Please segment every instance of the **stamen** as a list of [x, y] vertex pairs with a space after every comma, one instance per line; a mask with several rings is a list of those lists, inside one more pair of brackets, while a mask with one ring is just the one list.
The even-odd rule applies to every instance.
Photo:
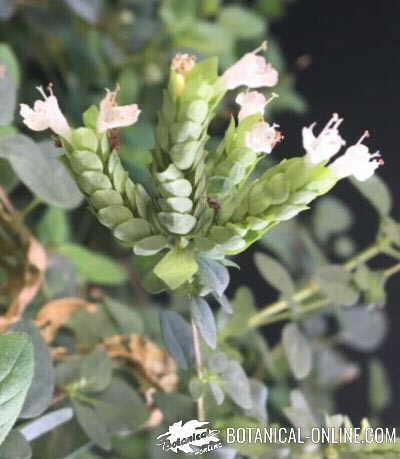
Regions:
[[331, 127], [331, 125], [336, 123], [340, 120], [338, 114], [334, 112], [331, 118], [322, 130], [321, 133], [321, 134], [325, 132], [325, 131]]
[[361, 143], [365, 138], [369, 138], [370, 136], [370, 134], [368, 130], [365, 130], [364, 132], [356, 144], [356, 145], [361, 144]]
[[261, 45], [259, 47], [252, 51], [252, 54], [256, 54], [262, 51], [265, 51], [267, 49], [268, 45], [267, 46], [267, 41], [263, 41]]
[[48, 92], [49, 90], [50, 96], [51, 96], [55, 95], [53, 93], [53, 83], [51, 82], [50, 81], [47, 87]]
[[266, 105], [267, 105], [275, 99], [280, 97], [279, 96], [279, 95], [275, 93], [272, 93], [270, 97], [266, 100]]
[[42, 87], [43, 86], [39, 86], [35, 88], [40, 92], [40, 93], [45, 100], [48, 98], [45, 92]]

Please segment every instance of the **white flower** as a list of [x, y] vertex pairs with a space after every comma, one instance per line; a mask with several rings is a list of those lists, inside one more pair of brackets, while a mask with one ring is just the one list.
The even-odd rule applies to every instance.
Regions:
[[371, 177], [379, 166], [383, 164], [383, 161], [379, 152], [371, 154], [367, 146], [361, 143], [362, 139], [368, 136], [367, 131], [357, 144], [349, 147], [344, 154], [333, 162], [329, 167], [335, 176], [339, 179], [353, 175], [358, 181], [364, 181]]
[[251, 131], [247, 133], [245, 141], [247, 147], [256, 152], [271, 153], [272, 149], [278, 141], [280, 141], [282, 137], [280, 132], [275, 129], [276, 125], [270, 125], [264, 121], [256, 123]]
[[266, 42], [262, 46], [252, 52], [246, 54], [239, 60], [224, 72], [221, 78], [222, 82], [226, 89], [230, 90], [242, 86], [246, 86], [250, 88], [264, 87], [265, 86], [271, 87], [277, 84], [278, 80], [278, 72], [270, 64], [266, 62], [264, 57], [256, 55], [258, 52], [266, 49]]
[[237, 104], [241, 106], [238, 116], [239, 121], [249, 116], [253, 115], [257, 113], [263, 114], [266, 105], [278, 96], [277, 94], [273, 93], [267, 101], [263, 94], [257, 91], [251, 91], [249, 92], [243, 92], [239, 93], [235, 100]]
[[50, 129], [58, 135], [68, 140], [71, 135], [71, 129], [66, 120], [59, 107], [57, 99], [53, 93], [51, 84], [48, 88], [50, 95], [48, 97], [41, 86], [37, 88], [45, 100], [36, 100], [32, 109], [26, 104], [20, 104], [20, 113], [23, 118], [24, 124], [29, 128], [36, 131], [40, 131]]
[[137, 120], [141, 111], [138, 108], [137, 104], [134, 104], [122, 106], [117, 106], [116, 97], [119, 87], [114, 91], [107, 90], [107, 94], [100, 103], [100, 110], [97, 122], [97, 130], [99, 133], [103, 133], [110, 129], [129, 126], [137, 122]]
[[328, 160], [336, 154], [345, 143], [344, 139], [340, 135], [338, 129], [343, 120], [339, 118], [337, 114], [333, 114], [332, 118], [329, 121], [320, 134], [316, 137], [313, 132], [315, 125], [315, 123], [308, 127], [304, 127], [302, 131], [303, 142], [303, 146], [307, 153], [306, 158], [313, 164], [317, 164]]

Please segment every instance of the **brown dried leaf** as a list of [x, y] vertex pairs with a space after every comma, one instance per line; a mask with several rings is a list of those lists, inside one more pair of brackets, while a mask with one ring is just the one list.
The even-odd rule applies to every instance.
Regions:
[[0, 262], [2, 267], [7, 273], [7, 281], [5, 285], [1, 286], [5, 295], [9, 300], [9, 304], [5, 315], [0, 324], [1, 329], [20, 319], [26, 307], [36, 295], [42, 284], [47, 264], [47, 255], [43, 247], [32, 235], [23, 222], [20, 216], [15, 210], [2, 189], [0, 187], [0, 225], [2, 230], [0, 234], [0, 250], [3, 256]]
[[127, 338], [119, 336], [115, 336], [105, 340], [104, 345], [106, 351], [111, 358], [120, 358], [128, 361], [133, 364], [137, 375], [146, 381], [146, 383], [158, 388], [166, 392], [171, 392], [176, 390], [178, 380], [176, 363], [167, 353], [156, 344], [143, 336], [137, 335], [132, 335]]
[[88, 312], [92, 313], [96, 311], [98, 305], [91, 303], [89, 303], [83, 299], [78, 297], [69, 297], [65, 298], [54, 300], [42, 306], [36, 318], [36, 324], [40, 330], [43, 338], [47, 344], [48, 343], [52, 342], [61, 326], [71, 318], [72, 314], [81, 308], [85, 308]]

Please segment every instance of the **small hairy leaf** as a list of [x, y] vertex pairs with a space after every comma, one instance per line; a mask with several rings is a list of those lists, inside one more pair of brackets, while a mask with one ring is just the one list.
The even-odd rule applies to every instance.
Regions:
[[304, 379], [310, 373], [312, 366], [312, 352], [309, 343], [297, 325], [293, 323], [289, 323], [284, 326], [282, 333], [282, 343], [291, 369], [294, 375], [298, 379]]
[[202, 337], [207, 344], [213, 349], [215, 349], [217, 345], [217, 333], [215, 319], [212, 311], [208, 303], [204, 299], [199, 297], [192, 298], [191, 307], [192, 316], [199, 331]]
[[190, 325], [183, 319], [181, 315], [174, 311], [163, 311], [160, 312], [160, 322], [161, 330], [165, 345], [172, 356], [179, 364], [182, 368], [186, 369], [191, 362], [193, 354], [192, 333]]
[[0, 445], [2, 443], [14, 424], [17, 418], [20, 413], [33, 377], [33, 347], [28, 336], [24, 334], [15, 333], [0, 336], [0, 411], [1, 415], [0, 434]]

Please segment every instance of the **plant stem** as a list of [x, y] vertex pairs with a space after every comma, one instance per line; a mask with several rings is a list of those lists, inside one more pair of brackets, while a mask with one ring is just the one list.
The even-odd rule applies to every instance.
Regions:
[[43, 202], [42, 201], [40, 198], [36, 197], [35, 198], [31, 200], [27, 206], [23, 208], [20, 212], [21, 219], [24, 220], [28, 214], [32, 211], [39, 205]]
[[[200, 338], [198, 330], [193, 318], [191, 322], [192, 326], [193, 346], [194, 350], [197, 375], [200, 380], [203, 376], [203, 362], [201, 348]], [[205, 414], [204, 397], [200, 397], [197, 401], [197, 413], [198, 421], [205, 421]]]
[[390, 277], [394, 274], [398, 272], [400, 272], [400, 263], [397, 263], [390, 267], [383, 271], [385, 272], [383, 273], [385, 278], [389, 278]]
[[[286, 300], [281, 300], [265, 306], [258, 312], [249, 319], [248, 324], [249, 328], [254, 328], [282, 320], [285, 320], [291, 317], [291, 312], [286, 312], [290, 305], [290, 302]], [[382, 242], [378, 241], [373, 244], [353, 257], [346, 263], [341, 266], [349, 272], [361, 264], [366, 262], [377, 255], [382, 252]], [[314, 283], [311, 283], [306, 286], [298, 290], [292, 297], [292, 301], [299, 302], [310, 299], [319, 291], [318, 285]], [[308, 312], [307, 307], [298, 312]], [[308, 307], [310, 308], [315, 303], [311, 303]]]

